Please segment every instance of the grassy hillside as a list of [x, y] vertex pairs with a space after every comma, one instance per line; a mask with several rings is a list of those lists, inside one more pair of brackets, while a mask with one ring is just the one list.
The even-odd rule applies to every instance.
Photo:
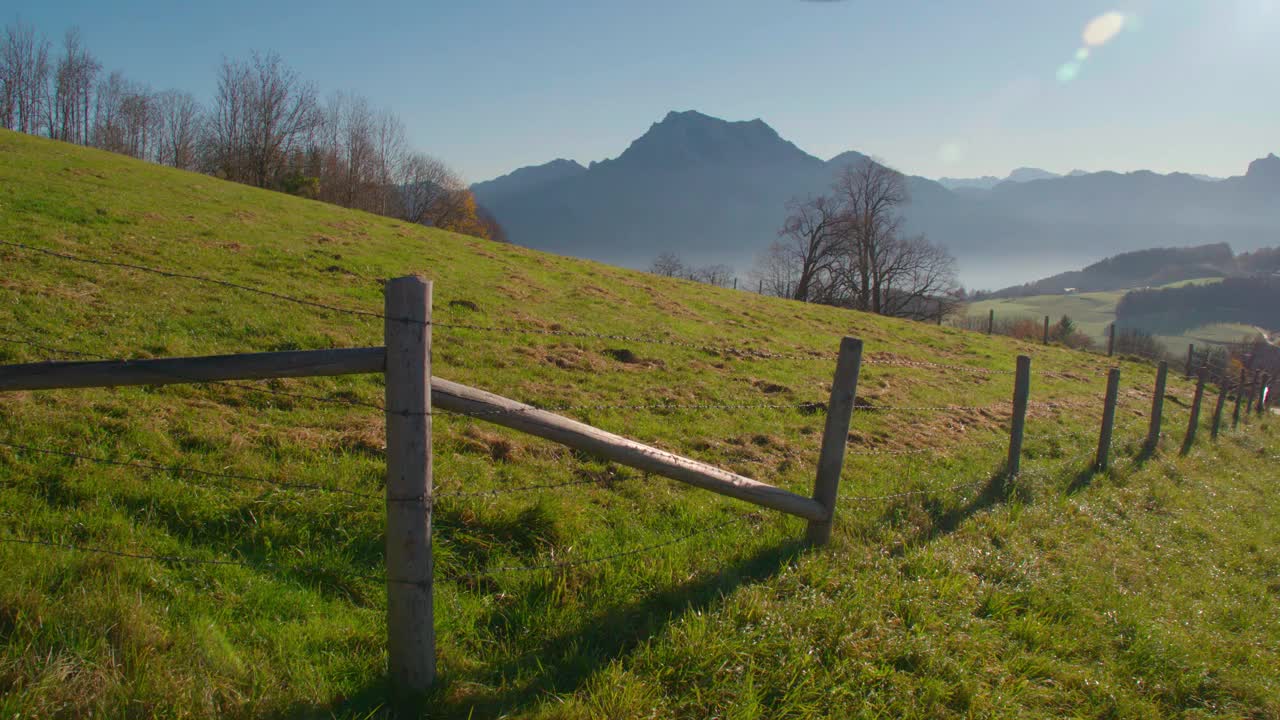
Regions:
[[[608, 429], [804, 493], [810, 491], [823, 420], [834, 352], [844, 333], [867, 341], [859, 399], [877, 409], [855, 413], [833, 544], [818, 551], [799, 547], [803, 522], [592, 459], [466, 417], [435, 415], [436, 605], [441, 683], [426, 705], [432, 717], [938, 717], [942, 716], [1275, 717], [1280, 715], [1280, 534], [1274, 426], [1256, 420], [1181, 459], [1171, 436], [1151, 461], [1137, 455], [1153, 372], [1125, 363], [1115, 462], [1108, 473], [1088, 474], [1105, 368], [1104, 358], [664, 279], [431, 230], [0, 131], [0, 238], [82, 256], [197, 273], [341, 307], [379, 311], [382, 279], [417, 271], [435, 280], [434, 374], [549, 407]], [[259, 383], [0, 394], [0, 716], [365, 717], [383, 712], [382, 429], [381, 402], [379, 376]], [[380, 344], [381, 320], [320, 310], [228, 288], [65, 260], [0, 245], [0, 363], [30, 362], [60, 355], [16, 340], [111, 356], [144, 357]], [[1035, 369], [1023, 476], [1000, 483], [1014, 355], [1031, 353]], [[527, 332], [580, 331], [779, 352], [777, 359], [629, 340]], [[23, 544], [19, 539], [235, 564], [221, 565], [149, 560]], [[1186, 425], [1189, 386], [1172, 380], [1167, 404], [1170, 435]], [[348, 491], [326, 492], [162, 469], [171, 466]], [[162, 466], [105, 465], [14, 445]], [[542, 570], [502, 569], [585, 561], [652, 547], [608, 561]], [[507, 327], [498, 333], [449, 326]]]
[[[1126, 291], [1042, 295], [982, 301], [970, 304], [967, 309], [968, 315], [984, 317], [994, 308], [998, 318], [1028, 318], [1039, 319], [1047, 315], [1055, 322], [1064, 315], [1070, 316], [1080, 329], [1100, 344], [1105, 343], [1107, 328], [1115, 319], [1115, 308]], [[1257, 331], [1251, 326], [1234, 323], [1216, 323], [1195, 328], [1180, 335], [1157, 335], [1156, 338], [1172, 351], [1185, 351], [1187, 343], [1216, 343], [1235, 342], [1244, 337], [1255, 335]], [[1174, 287], [1196, 283], [1221, 282], [1219, 277], [1171, 283], [1163, 287]]]

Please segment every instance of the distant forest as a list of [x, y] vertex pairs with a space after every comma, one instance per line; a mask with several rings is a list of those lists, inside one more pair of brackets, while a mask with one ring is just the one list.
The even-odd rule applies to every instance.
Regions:
[[[1176, 334], [1205, 324], [1225, 322], [1255, 325], [1271, 330], [1280, 329], [1280, 276], [1260, 275], [1253, 277], [1228, 278], [1219, 283], [1189, 285], [1175, 288], [1140, 290], [1127, 293], [1116, 306], [1117, 327], [1134, 327], [1158, 334]], [[1273, 259], [1280, 258], [1280, 250], [1265, 251]]]

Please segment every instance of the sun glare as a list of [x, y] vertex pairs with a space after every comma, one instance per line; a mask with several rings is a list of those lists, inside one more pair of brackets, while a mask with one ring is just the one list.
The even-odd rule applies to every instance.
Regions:
[[1085, 26], [1082, 36], [1085, 46], [1094, 47], [1104, 45], [1123, 29], [1126, 23], [1126, 16], [1118, 11], [1110, 11], [1096, 17]]

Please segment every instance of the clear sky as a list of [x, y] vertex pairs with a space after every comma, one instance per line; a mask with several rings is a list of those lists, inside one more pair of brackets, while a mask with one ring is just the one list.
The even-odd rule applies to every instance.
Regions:
[[824, 159], [851, 148], [876, 156], [906, 172], [928, 176], [1002, 175], [1023, 164], [1063, 172], [1074, 168], [1242, 174], [1249, 161], [1280, 149], [1280, 0], [1032, 0], [901, 2], [846, 0], [384, 0], [366, 1], [221, 0], [217, 2], [4, 0], [0, 22], [20, 18], [58, 42], [67, 26], [78, 25], [88, 46], [106, 66], [157, 89], [180, 87], [208, 100], [222, 56], [243, 57], [254, 49], [275, 50], [324, 93], [353, 89], [403, 117], [414, 145], [446, 160], [474, 181], [562, 156], [585, 162], [615, 156], [669, 110], [694, 109], [731, 120], [762, 118], [799, 147]]

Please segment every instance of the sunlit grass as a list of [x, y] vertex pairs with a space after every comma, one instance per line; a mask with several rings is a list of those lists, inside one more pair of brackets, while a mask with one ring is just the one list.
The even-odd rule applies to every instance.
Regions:
[[[436, 597], [441, 687], [427, 702], [432, 717], [825, 717], [1274, 715], [1280, 712], [1277, 544], [1274, 429], [1252, 418], [1243, 430], [1178, 457], [1191, 387], [1172, 379], [1161, 454], [1141, 460], [1152, 369], [1125, 362], [1112, 470], [1090, 475], [1106, 358], [658, 278], [417, 227], [0, 131], [0, 237], [74, 253], [208, 275], [345, 307], [380, 311], [383, 279], [419, 271], [435, 281], [434, 374], [563, 411], [589, 423], [808, 494], [825, 417], [802, 403], [825, 402], [839, 337], [851, 333], [867, 342], [859, 399], [877, 409], [855, 413], [833, 544], [818, 551], [799, 547], [804, 523], [462, 417], [434, 417]], [[368, 716], [385, 703], [381, 500], [94, 463], [0, 447], [0, 536], [244, 564], [236, 566], [182, 565], [0, 543], [0, 716]], [[379, 495], [382, 481], [382, 419], [376, 410], [210, 385], [18, 393], [0, 396], [0, 440], [100, 457], [299, 482]], [[381, 321], [295, 306], [248, 293], [0, 249], [0, 332], [106, 356], [146, 357], [381, 344]], [[1001, 483], [1014, 357], [1032, 354], [1034, 375], [1023, 476]], [[581, 330], [828, 357], [772, 360], [641, 342], [465, 330], [448, 324]], [[272, 389], [381, 403], [380, 377], [265, 382]], [[496, 568], [576, 562], [676, 540], [729, 520], [730, 525], [651, 552], [559, 570], [494, 572]], [[0, 363], [38, 361], [46, 352], [0, 342]], [[579, 482], [562, 490], [449, 498], [454, 494]], [[733, 409], [630, 409], [650, 404], [759, 406]], [[999, 373], [885, 363], [905, 359]]]

